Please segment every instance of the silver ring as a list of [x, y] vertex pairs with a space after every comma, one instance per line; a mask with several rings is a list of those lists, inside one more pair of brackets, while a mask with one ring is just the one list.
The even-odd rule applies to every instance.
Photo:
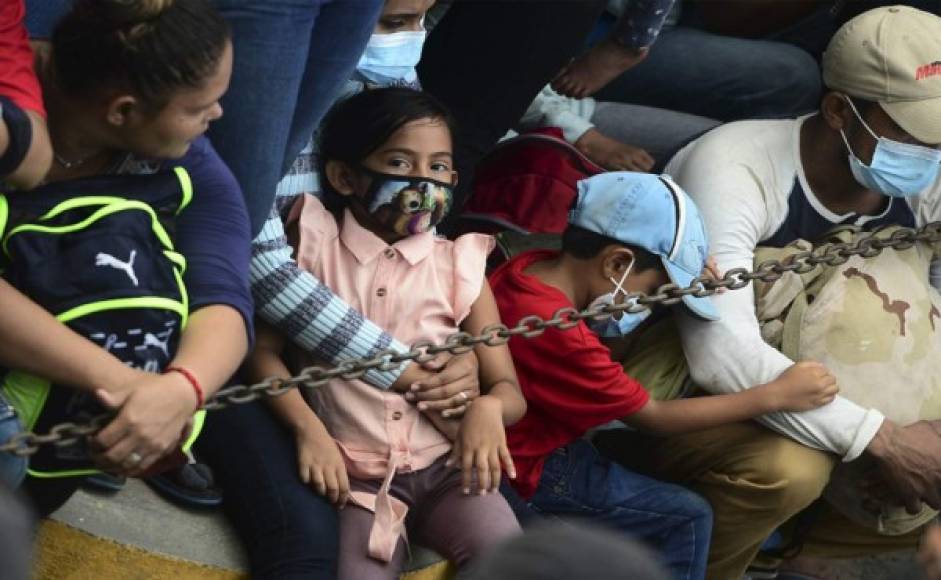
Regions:
[[140, 454], [136, 452], [132, 452], [126, 459], [126, 463], [132, 465], [136, 465], [142, 462], [143, 458]]
[[462, 396], [462, 402], [466, 402], [470, 399], [465, 391], [463, 391], [458, 394], [461, 398]]

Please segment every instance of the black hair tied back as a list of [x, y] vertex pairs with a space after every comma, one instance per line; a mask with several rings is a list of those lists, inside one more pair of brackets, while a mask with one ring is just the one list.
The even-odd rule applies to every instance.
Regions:
[[133, 91], [150, 107], [161, 108], [168, 101], [174, 91], [186, 87], [197, 87], [215, 71], [230, 36], [229, 26], [208, 0], [75, 0], [72, 10], [59, 22], [52, 36], [54, 74], [57, 84], [64, 93], [77, 97], [87, 96], [97, 90], [117, 87]]

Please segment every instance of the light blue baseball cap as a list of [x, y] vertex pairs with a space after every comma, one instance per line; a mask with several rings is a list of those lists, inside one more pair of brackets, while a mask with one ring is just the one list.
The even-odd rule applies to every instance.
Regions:
[[[687, 194], [667, 176], [632, 172], [607, 172], [578, 181], [578, 199], [569, 216], [569, 223], [619, 241], [642, 248], [660, 257], [671, 281], [679, 287], [687, 287], [704, 269], [708, 255], [708, 242], [703, 221], [697, 206]], [[692, 313], [705, 320], [717, 320], [719, 315], [709, 297], [683, 296], [683, 303]]]

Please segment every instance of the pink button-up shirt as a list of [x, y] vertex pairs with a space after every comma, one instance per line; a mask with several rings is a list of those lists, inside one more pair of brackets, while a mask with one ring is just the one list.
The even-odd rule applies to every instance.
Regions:
[[[407, 345], [423, 339], [439, 342], [456, 331], [480, 293], [485, 274], [486, 258], [495, 243], [489, 235], [469, 234], [450, 242], [431, 233], [410, 236], [390, 245], [360, 225], [348, 210], [341, 227], [316, 197], [306, 195], [291, 212], [298, 217], [297, 264], [320, 279], [351, 306]], [[336, 379], [306, 397], [340, 447], [350, 476], [361, 479], [385, 479], [379, 495], [353, 494], [353, 501], [377, 513], [370, 541], [371, 556], [390, 560], [398, 536], [402, 533], [406, 506], [386, 493], [394, 473], [424, 469], [450, 450], [451, 444], [443, 434], [399, 393], [377, 389], [361, 381]]]

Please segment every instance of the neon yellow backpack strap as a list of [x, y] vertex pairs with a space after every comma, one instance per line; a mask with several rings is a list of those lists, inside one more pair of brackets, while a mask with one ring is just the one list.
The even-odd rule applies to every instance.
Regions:
[[[164, 246], [164, 256], [174, 264], [174, 274], [180, 291], [181, 301], [156, 296], [118, 299], [86, 303], [56, 316], [63, 323], [101, 311], [129, 308], [159, 308], [174, 311], [181, 316], [181, 328], [185, 328], [188, 321], [189, 307], [188, 295], [182, 276], [186, 266], [185, 258], [175, 250], [170, 238], [151, 207], [143, 203], [111, 196], [85, 196], [69, 200], [58, 205], [37, 221], [44, 221], [53, 218], [65, 211], [84, 206], [101, 206], [99, 210], [80, 223], [63, 226], [46, 226], [38, 224], [23, 224], [9, 234], [21, 231], [44, 231], [50, 233], [66, 233], [87, 227], [99, 219], [117, 211], [130, 210], [142, 210], [150, 215], [154, 234]], [[31, 430], [35, 427], [52, 387], [50, 381], [19, 371], [10, 371], [0, 388], [20, 417], [26, 429]], [[193, 186], [188, 172], [181, 166], [173, 169], [181, 188], [181, 200], [176, 215], [180, 214], [190, 203], [193, 197]], [[85, 476], [101, 472], [95, 469], [64, 470], [51, 472], [44, 472], [28, 469], [29, 475], [39, 478], [55, 478]], [[185, 452], [189, 452], [203, 429], [207, 412], [201, 409], [194, 414], [191, 432], [181, 449]], [[9, 212], [6, 196], [0, 196], [0, 235], [5, 249], [7, 237], [5, 233]]]
[[0, 238], [4, 235], [6, 228], [7, 223], [9, 216], [9, 204], [6, 195], [0, 195]]

